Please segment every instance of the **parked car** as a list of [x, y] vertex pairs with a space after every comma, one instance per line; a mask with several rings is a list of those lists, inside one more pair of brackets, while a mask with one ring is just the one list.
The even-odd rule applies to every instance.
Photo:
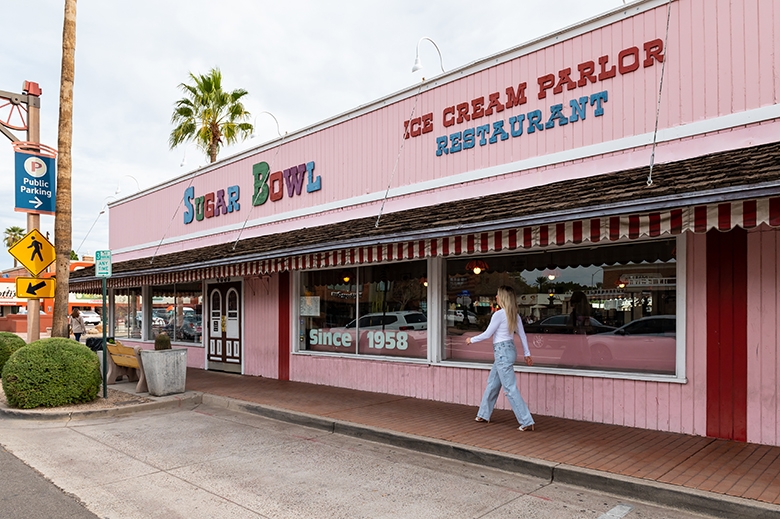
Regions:
[[86, 310], [80, 310], [80, 315], [83, 319], [84, 323], [88, 326], [96, 326], [102, 323], [102, 319], [100, 315], [94, 311]]
[[645, 317], [632, 321], [612, 331], [589, 336], [588, 341], [592, 363], [596, 366], [608, 369], [626, 369], [657, 373], [674, 374], [676, 363], [676, 315], [658, 315]]
[[[152, 315], [152, 326], [157, 327], [165, 327], [166, 323], [165, 319], [157, 315]], [[139, 328], [142, 323], [142, 314], [140, 311], [136, 313], [136, 324]]]
[[202, 335], [202, 316], [191, 314], [185, 314], [180, 321], [182, 323], [178, 326], [174, 326], [176, 319], [172, 319], [168, 324], [164, 326], [163, 330], [170, 336], [171, 340], [177, 341], [200, 342]]
[[463, 324], [476, 325], [478, 321], [477, 315], [475, 313], [468, 310], [458, 309], [447, 311], [447, 326], [455, 326]]
[[[380, 329], [403, 330], [427, 330], [427, 317], [422, 312], [416, 311], [394, 311], [392, 312], [377, 313], [367, 314], [360, 317], [357, 324], [360, 329]], [[344, 328], [355, 328], [356, 320], [352, 320]]]
[[[525, 333], [569, 334], [574, 332], [568, 314], [562, 314], [560, 315], [552, 316], [532, 324], [524, 325]], [[586, 328], [588, 334], [592, 334], [613, 331], [617, 328], [605, 325], [593, 317], [589, 317], [590, 326]]]

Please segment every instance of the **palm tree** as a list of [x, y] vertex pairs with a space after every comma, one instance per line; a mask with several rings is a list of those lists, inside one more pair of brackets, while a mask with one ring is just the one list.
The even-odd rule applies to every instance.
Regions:
[[[26, 231], [22, 228], [17, 226], [13, 226], [8, 228], [4, 230], [4, 236], [3, 240], [5, 244], [6, 248], [10, 248], [22, 239], [26, 235]], [[14, 267], [17, 267], [18, 263], [15, 257], [14, 260]]]
[[71, 182], [72, 160], [71, 152], [72, 144], [73, 88], [75, 73], [76, 17], [76, 0], [65, 0], [63, 32], [58, 137], [58, 161], [56, 191], [55, 224], [56, 279], [54, 310], [51, 337], [68, 337], [68, 323], [67, 319], [69, 295], [70, 252], [72, 248], [72, 215]]
[[222, 91], [222, 76], [219, 68], [214, 68], [206, 75], [189, 75], [195, 84], [179, 84], [186, 96], [176, 102], [171, 121], [176, 126], [171, 133], [169, 143], [171, 149], [187, 141], [193, 141], [209, 158], [212, 163], [216, 161], [221, 146], [233, 144], [251, 135], [254, 126], [248, 122], [251, 115], [245, 108], [241, 100], [247, 94], [247, 90], [239, 89], [228, 92]]

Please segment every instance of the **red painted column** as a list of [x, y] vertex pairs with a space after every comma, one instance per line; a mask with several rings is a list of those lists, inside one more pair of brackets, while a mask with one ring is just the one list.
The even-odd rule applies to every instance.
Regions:
[[707, 232], [707, 436], [744, 441], [747, 437], [747, 233], [738, 227], [728, 232], [714, 230]]
[[291, 353], [290, 326], [290, 313], [291, 309], [290, 304], [291, 299], [290, 292], [290, 274], [287, 270], [279, 274], [279, 281], [278, 285], [279, 289], [278, 306], [279, 323], [278, 334], [278, 380], [289, 380], [290, 357]]

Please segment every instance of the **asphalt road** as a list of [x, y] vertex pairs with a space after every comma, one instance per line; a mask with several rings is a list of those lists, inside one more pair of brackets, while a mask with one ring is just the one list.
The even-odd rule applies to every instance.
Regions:
[[97, 517], [80, 506], [78, 499], [96, 516], [109, 519], [188, 518], [440, 518], [621, 519], [695, 519], [703, 516], [534, 478], [357, 439], [222, 408], [201, 405], [190, 409], [150, 411], [119, 417], [45, 421], [9, 418], [0, 421], [0, 442], [24, 464], [3, 451], [0, 472], [0, 517], [27, 518]]
[[76, 497], [67, 495], [35, 470], [25, 464], [0, 446], [0, 518], [5, 519], [98, 519], [96, 515], [85, 508]]

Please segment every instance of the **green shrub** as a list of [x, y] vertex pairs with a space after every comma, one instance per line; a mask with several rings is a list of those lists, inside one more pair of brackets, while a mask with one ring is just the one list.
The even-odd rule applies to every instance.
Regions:
[[2, 371], [2, 384], [9, 407], [28, 409], [39, 407], [54, 407], [77, 403], [89, 402], [95, 399], [101, 386], [100, 364], [96, 354], [84, 345], [70, 339], [62, 338], [49, 338], [36, 341], [25, 347], [19, 349], [11, 355]]
[[170, 338], [167, 334], [163, 332], [158, 335], [155, 339], [155, 350], [162, 350], [171, 349], [171, 342]]
[[16, 350], [27, 344], [22, 338], [15, 334], [10, 332], [0, 332], [0, 373], [2, 373], [2, 369], [9, 358]]

